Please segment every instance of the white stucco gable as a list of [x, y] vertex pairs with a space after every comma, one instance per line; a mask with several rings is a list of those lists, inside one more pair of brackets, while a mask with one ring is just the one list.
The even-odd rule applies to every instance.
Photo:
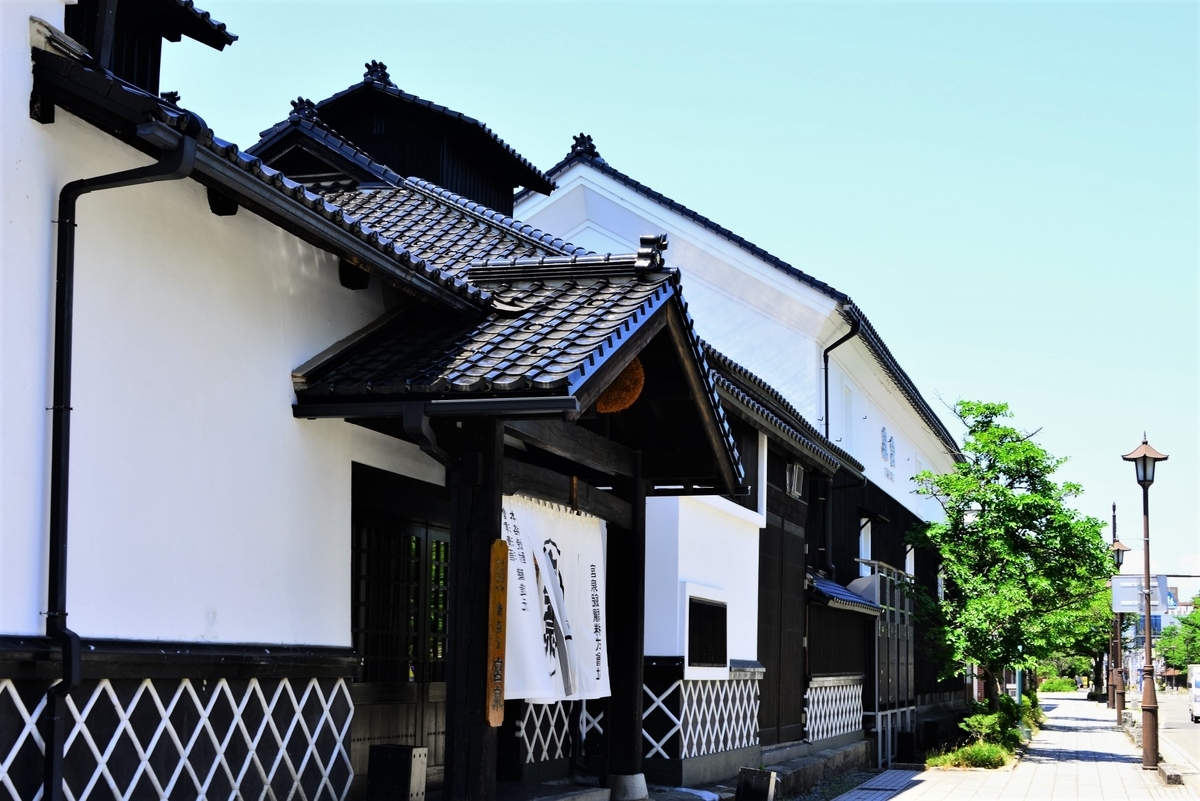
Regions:
[[550, 172], [559, 187], [549, 196], [527, 193], [517, 196], [516, 217], [598, 252], [616, 252], [635, 247], [641, 234], [668, 233], [667, 264], [682, 270], [698, 332], [718, 349], [774, 386], [803, 414], [824, 430], [828, 416], [828, 436], [865, 465], [867, 477], [924, 519], [939, 513], [913, 494], [912, 476], [924, 468], [947, 472], [953, 465], [947, 434], [939, 422], [929, 423], [934, 413], [913, 400], [914, 386], [904, 390], [862, 337], [855, 337], [830, 355], [828, 414], [825, 408], [822, 351], [851, 329], [843, 314], [852, 304], [849, 297], [778, 259], [717, 224], [617, 172], [599, 158], [569, 158]]

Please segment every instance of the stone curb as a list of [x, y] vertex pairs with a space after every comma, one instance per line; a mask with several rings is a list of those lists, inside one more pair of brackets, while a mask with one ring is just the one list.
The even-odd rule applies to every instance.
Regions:
[[1158, 765], [1158, 775], [1166, 785], [1183, 785], [1183, 780], [1182, 775], [1178, 768], [1166, 763], [1160, 761]]

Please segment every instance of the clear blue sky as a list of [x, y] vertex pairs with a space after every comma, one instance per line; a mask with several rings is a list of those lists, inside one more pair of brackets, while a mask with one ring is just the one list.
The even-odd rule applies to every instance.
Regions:
[[1152, 556], [1170, 572], [1200, 573], [1200, 407], [1198, 103], [1198, 6], [1191, 2], [723, 3], [315, 3], [208, 0], [200, 4], [242, 38], [221, 54], [190, 42], [166, 46], [163, 81], [222, 136], [248, 147], [262, 129], [284, 117], [297, 94], [318, 100], [361, 79], [363, 61], [382, 59], [399, 87], [483, 120], [535, 164], [546, 170], [567, 152], [573, 134], [586, 130], [612, 165], [714, 219], [856, 298], [931, 404], [963, 398], [1006, 401], [1054, 454], [1071, 457], [1061, 476], [1084, 484], [1080, 508], [1107, 521], [1114, 500], [1124, 541], [1140, 538], [1140, 491], [1119, 455], [1136, 447], [1145, 428], [1154, 447], [1171, 455], [1152, 490]]

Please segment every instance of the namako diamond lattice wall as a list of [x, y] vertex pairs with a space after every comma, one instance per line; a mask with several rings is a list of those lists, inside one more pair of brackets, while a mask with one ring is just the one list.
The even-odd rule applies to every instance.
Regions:
[[[106, 679], [85, 682], [67, 697], [69, 716], [64, 763], [65, 796], [71, 801], [97, 798], [193, 800], [198, 798], [315, 801], [342, 801], [349, 790], [352, 772], [346, 746], [354, 707], [343, 679], [141, 680]], [[44, 743], [37, 724], [45, 708], [45, 684], [0, 679], [0, 784], [15, 801], [37, 801], [41, 798]]]
[[846, 678], [833, 678], [814, 677], [806, 692], [806, 704], [809, 740], [814, 742], [863, 729], [863, 680], [861, 676]]
[[646, 742], [645, 758], [690, 758], [753, 746], [758, 742], [759, 687], [757, 679], [705, 680], [689, 680], [677, 679], [657, 687], [650, 683], [644, 684], [643, 736]]

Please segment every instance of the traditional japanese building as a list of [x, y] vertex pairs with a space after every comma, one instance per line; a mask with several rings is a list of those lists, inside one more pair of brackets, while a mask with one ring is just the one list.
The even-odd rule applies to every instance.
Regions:
[[[964, 695], [962, 681], [937, 682], [938, 667], [925, 654], [907, 601], [895, 589], [910, 577], [930, 589], [936, 584], [936, 555], [912, 551], [904, 535], [922, 520], [936, 519], [941, 510], [914, 494], [911, 477], [922, 470], [950, 471], [957, 453], [956, 443], [858, 305], [849, 296], [697, 212], [616, 169], [601, 156], [591, 137], [580, 133], [566, 157], [545, 173], [557, 186], [550, 196], [520, 191], [515, 208], [523, 218], [592, 248], [619, 249], [648, 224], [669, 234], [673, 246], [667, 262], [679, 267], [688, 283], [691, 309], [704, 322], [703, 335], [731, 366], [729, 375], [752, 376], [758, 392], [804, 431], [819, 426], [818, 438], [839, 453], [835, 470], [808, 469], [781, 508], [793, 503], [791, 532], [805, 543], [803, 560], [797, 542], [761, 527], [757, 585], [759, 610], [757, 651], [765, 666], [759, 710], [759, 741], [767, 763], [832, 745], [871, 737], [878, 764], [912, 754], [917, 738], [933, 739], [946, 707], [961, 708]], [[780, 454], [774, 474], [781, 476], [787, 462]], [[806, 616], [797, 611], [810, 600]]]
[[[369, 64], [363, 85], [315, 106], [350, 129], [364, 108], [377, 111], [387, 140], [407, 177], [311, 118], [306, 104], [251, 154], [220, 138], [175, 95], [157, 95], [160, 42], [187, 36], [221, 48], [236, 38], [205, 12], [175, 0], [86, 0], [73, 7], [48, 0], [2, 10], [6, 97], [29, 97], [29, 115], [3, 117], [5, 187], [23, 186], [25, 201], [5, 206], [5, 284], [0, 300], [5, 384], [0, 521], [0, 782], [13, 798], [361, 798], [372, 778], [370, 746], [393, 743], [425, 748], [427, 778], [448, 798], [491, 799], [500, 778], [566, 775], [573, 759], [588, 761], [617, 798], [643, 797], [647, 497], [740, 496], [747, 488], [733, 433], [683, 295], [680, 272], [663, 259], [669, 242], [651, 229], [621, 254], [595, 253], [518, 222], [486, 202], [518, 186], [549, 190], [549, 182], [481, 124], [390, 88], [383, 65]], [[496, 600], [508, 610], [509, 637], [496, 640]], [[270, 166], [286, 159], [298, 180]]]

